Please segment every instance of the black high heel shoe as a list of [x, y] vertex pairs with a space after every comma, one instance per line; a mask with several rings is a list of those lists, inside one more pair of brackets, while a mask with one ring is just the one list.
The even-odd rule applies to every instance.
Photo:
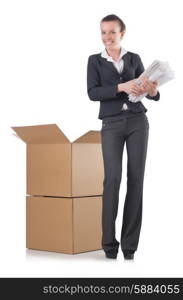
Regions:
[[105, 256], [108, 258], [115, 259], [117, 258], [117, 252], [113, 250], [107, 252], [105, 252]]
[[117, 258], [117, 254], [115, 254], [105, 253], [105, 255], [107, 258], [116, 259]]
[[134, 251], [132, 250], [123, 250], [124, 259], [131, 260], [135, 259], [134, 258]]

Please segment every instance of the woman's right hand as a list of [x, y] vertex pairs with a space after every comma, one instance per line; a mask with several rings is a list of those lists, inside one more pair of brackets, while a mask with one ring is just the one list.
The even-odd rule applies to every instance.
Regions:
[[123, 91], [127, 93], [127, 94], [131, 94], [135, 96], [139, 96], [144, 93], [144, 89], [139, 86], [135, 81], [137, 80], [135, 79], [129, 81], [124, 83], [118, 84], [118, 92], [123, 92]]

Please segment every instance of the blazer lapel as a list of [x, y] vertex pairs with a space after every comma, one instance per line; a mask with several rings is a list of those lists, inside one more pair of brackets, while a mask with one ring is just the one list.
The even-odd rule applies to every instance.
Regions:
[[124, 62], [124, 64], [122, 72], [119, 74], [123, 76], [123, 74], [124, 76], [127, 71], [128, 71], [129, 63], [129, 56], [128, 51], [122, 58]]

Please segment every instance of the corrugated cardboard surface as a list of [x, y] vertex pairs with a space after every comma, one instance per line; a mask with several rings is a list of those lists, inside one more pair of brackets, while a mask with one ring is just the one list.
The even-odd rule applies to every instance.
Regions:
[[25, 126], [11, 127], [24, 142], [28, 144], [48, 144], [67, 143], [71, 143], [65, 135], [56, 124], [46, 124], [44, 125], [37, 125]]
[[102, 197], [65, 198], [26, 196], [27, 206], [27, 248], [39, 250], [56, 251], [54, 252], [68, 253], [72, 254], [101, 249], [101, 219]]
[[101, 215], [102, 209], [102, 197], [85, 197], [81, 198], [73, 198], [73, 225], [74, 247], [74, 253], [96, 250], [101, 249], [102, 227]]
[[26, 208], [27, 214], [27, 248], [60, 252], [67, 253], [73, 253], [73, 240], [72, 217], [72, 199], [61, 198], [39, 197], [27, 196], [27, 204]]
[[79, 143], [73, 143], [72, 146], [72, 196], [83, 196], [101, 195], [103, 191], [103, 178], [104, 174], [103, 167], [101, 144]]
[[71, 148], [71, 143], [67, 144], [28, 144], [27, 147], [27, 194], [31, 195], [54, 196], [63, 196], [71, 197]]

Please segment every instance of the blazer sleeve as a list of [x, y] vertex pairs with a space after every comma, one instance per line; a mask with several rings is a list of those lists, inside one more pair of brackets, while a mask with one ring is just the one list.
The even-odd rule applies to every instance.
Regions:
[[117, 89], [117, 84], [111, 85], [101, 86], [99, 72], [97, 68], [97, 63], [96, 58], [92, 55], [88, 57], [87, 72], [87, 92], [90, 99], [90, 100], [95, 101], [104, 101], [113, 98], [117, 97], [118, 92]]
[[[137, 53], [137, 66], [135, 74], [136, 79], [137, 78], [143, 73], [145, 69], [144, 70], [144, 66], [141, 59], [139, 55]], [[158, 101], [160, 98], [160, 94], [158, 90], [156, 96], [151, 97], [150, 95], [149, 95], [144, 96], [148, 99]]]

